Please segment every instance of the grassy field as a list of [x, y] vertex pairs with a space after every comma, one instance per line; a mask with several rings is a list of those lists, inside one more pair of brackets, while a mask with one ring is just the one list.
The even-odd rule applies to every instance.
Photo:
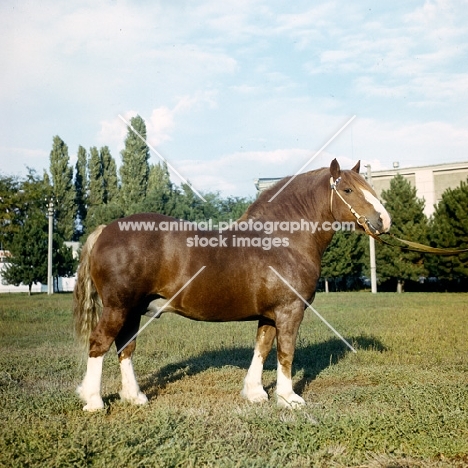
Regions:
[[256, 406], [243, 401], [239, 394], [252, 353], [256, 323], [213, 324], [192, 322], [176, 316], [166, 315], [150, 324], [139, 339], [134, 364], [142, 389], [149, 397], [149, 405], [134, 408], [118, 399], [120, 376], [114, 349], [104, 361], [103, 390], [106, 409], [98, 413], [84, 413], [74, 390], [84, 374], [85, 360], [78, 353], [72, 336], [70, 295], [43, 296], [0, 295], [0, 392], [1, 398], [0, 467], [85, 467], [189, 467], [204, 466], [237, 467], [409, 467], [468, 466], [468, 294], [410, 294], [331, 293], [318, 295], [314, 305], [359, 351], [352, 354], [311, 312], [307, 312], [299, 336], [294, 369], [294, 387], [308, 402], [302, 410], [277, 410], [274, 398], [276, 372], [274, 353], [268, 359], [263, 382], [271, 398], [268, 403]]

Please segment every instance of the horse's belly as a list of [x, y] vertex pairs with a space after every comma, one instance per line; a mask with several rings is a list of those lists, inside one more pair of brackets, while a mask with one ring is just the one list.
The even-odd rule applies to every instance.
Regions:
[[247, 294], [240, 294], [235, 297], [229, 297], [222, 294], [223, 293], [206, 295], [202, 292], [191, 294], [189, 290], [180, 300], [174, 299], [159, 298], [151, 302], [145, 315], [157, 318], [164, 313], [171, 312], [194, 320], [218, 322], [229, 321], [236, 321], [257, 320], [262, 314], [252, 300]]

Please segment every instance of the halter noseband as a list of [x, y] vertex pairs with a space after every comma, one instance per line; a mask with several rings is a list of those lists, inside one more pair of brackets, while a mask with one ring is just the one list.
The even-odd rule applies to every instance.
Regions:
[[330, 199], [330, 210], [333, 216], [332, 208], [333, 210], [333, 196], [336, 191], [337, 196], [338, 196], [348, 208], [355, 217], [358, 223], [365, 231], [369, 236], [375, 237], [379, 232], [372, 224], [367, 217], [359, 214], [354, 209], [342, 196], [338, 191], [337, 188], [338, 183], [341, 181], [341, 177], [338, 177], [335, 181], [332, 176], [330, 176], [330, 186], [331, 190]]

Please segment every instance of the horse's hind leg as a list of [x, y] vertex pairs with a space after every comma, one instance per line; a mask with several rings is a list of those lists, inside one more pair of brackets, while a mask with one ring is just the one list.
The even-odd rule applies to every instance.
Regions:
[[260, 319], [259, 321], [256, 340], [256, 344], [252, 361], [244, 381], [244, 386], [240, 396], [252, 402], [260, 402], [268, 400], [268, 396], [262, 385], [262, 375], [264, 363], [272, 347], [276, 334], [276, 329], [272, 322], [268, 321], [265, 319]]
[[90, 336], [90, 343], [86, 373], [81, 385], [77, 388], [77, 392], [80, 397], [86, 404], [83, 409], [89, 411], [94, 411], [105, 408], [101, 396], [101, 383], [103, 359], [125, 322], [127, 311], [120, 309], [104, 307], [100, 320]]
[[141, 405], [147, 403], [147, 398], [145, 394], [141, 392], [134, 373], [132, 361], [132, 355], [136, 347], [136, 335], [138, 331], [141, 317], [138, 313], [128, 318], [115, 341], [117, 350], [120, 351], [118, 355], [122, 377], [122, 389], [119, 393], [122, 400], [127, 401], [133, 404]]

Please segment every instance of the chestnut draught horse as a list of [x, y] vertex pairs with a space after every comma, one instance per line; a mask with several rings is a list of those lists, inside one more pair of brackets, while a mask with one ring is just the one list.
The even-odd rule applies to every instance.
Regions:
[[[343, 222], [356, 223], [356, 227], [378, 235], [390, 229], [390, 217], [373, 190], [359, 174], [359, 162], [350, 170], [342, 170], [335, 159], [329, 167], [286, 178], [262, 193], [239, 220], [227, 230], [193, 231], [186, 229], [175, 229], [182, 221], [155, 213], [137, 214], [97, 228], [89, 237], [83, 248], [74, 296], [74, 315], [76, 332], [89, 348], [86, 374], [77, 392], [85, 403], [84, 410], [92, 411], [104, 408], [101, 393], [102, 360], [112, 344], [116, 343], [122, 376], [121, 398], [135, 404], [144, 404], [148, 400], [140, 390], [133, 371], [132, 359], [141, 317], [150, 310], [157, 314], [172, 312], [198, 321], [259, 321], [253, 358], [244, 381], [242, 396], [253, 403], [269, 399], [262, 385], [263, 365], [275, 339], [277, 343], [277, 404], [284, 407], [303, 405], [304, 400], [293, 391], [291, 373], [297, 333], [306, 308], [300, 296], [310, 303], [314, 297], [324, 251], [330, 243], [335, 229]], [[174, 230], [166, 229], [172, 223]], [[158, 333], [156, 325], [151, 332]]]

